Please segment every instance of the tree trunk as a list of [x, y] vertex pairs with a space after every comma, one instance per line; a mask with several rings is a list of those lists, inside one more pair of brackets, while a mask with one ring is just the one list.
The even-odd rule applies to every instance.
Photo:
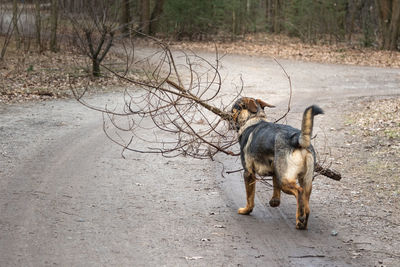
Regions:
[[165, 2], [164, 0], [157, 0], [155, 4], [155, 6], [151, 15], [150, 23], [149, 28], [149, 33], [150, 35], [154, 35], [156, 33], [161, 15], [163, 11], [163, 7]]
[[17, 49], [19, 49], [21, 45], [21, 38], [18, 26], [19, 15], [18, 12], [18, 2], [17, 0], [13, 0], [13, 18], [12, 16], [14, 31], [15, 36], [16, 44]]
[[139, 31], [145, 34], [149, 34], [150, 30], [149, 28], [150, 24], [150, 0], [141, 0], [141, 8], [140, 27]]
[[237, 33], [237, 28], [236, 17], [236, 13], [234, 8], [232, 11], [232, 34], [231, 39], [233, 42], [235, 38]]
[[397, 50], [397, 45], [399, 33], [400, 21], [400, 0], [376, 0], [376, 4], [378, 8], [378, 15], [380, 22], [381, 31], [382, 37], [382, 49], [391, 50]]
[[265, 18], [267, 26], [268, 31], [272, 31], [272, 25], [271, 27], [272, 23], [272, 16], [271, 12], [272, 6], [271, 0], [265, 0], [266, 4], [265, 2], [266, 9], [265, 10]]
[[75, 10], [74, 9], [74, 0], [64, 0], [64, 7], [67, 11], [68, 13], [73, 14]]
[[96, 58], [92, 58], [92, 75], [96, 77], [99, 77], [100, 75], [100, 63], [98, 59]]
[[57, 52], [57, 34], [58, 14], [58, 0], [52, 0], [51, 3], [51, 12], [50, 21], [51, 25], [50, 46], [50, 50], [53, 52]]
[[40, 0], [35, 0], [35, 18], [36, 42], [40, 53], [41, 51], [42, 53], [41, 36], [41, 22], [40, 5]]
[[128, 35], [130, 31], [130, 24], [131, 20], [130, 11], [130, 3], [129, 5], [130, 0], [122, 0], [121, 15], [121, 19], [120, 21], [122, 28], [121, 30], [124, 35]]
[[9, 44], [15, 28], [13, 23], [9, 23], [8, 26], [6, 33], [5, 31], [3, 46], [2, 44], [0, 55], [0, 61], [4, 60], [4, 58], [7, 48]]
[[392, 50], [397, 50], [398, 48], [398, 42], [400, 30], [400, 0], [393, 0], [392, 7], [392, 16], [389, 30], [390, 32], [390, 40], [389, 49]]
[[281, 29], [280, 25], [281, 23], [281, 18], [280, 20], [281, 12], [281, 5], [280, 0], [274, 0], [273, 9], [273, 32], [275, 33], [279, 33]]
[[103, 25], [103, 29], [101, 33], [100, 39], [96, 42], [92, 37], [94, 31], [92, 27], [92, 29], [87, 29], [85, 32], [86, 41], [85, 45], [88, 49], [88, 54], [92, 62], [92, 72], [93, 76], [98, 77], [100, 76], [100, 65], [109, 51], [112, 46], [114, 38], [114, 32], [110, 28]]
[[363, 1], [355, 0], [350, 8], [350, 23], [347, 29], [348, 34], [347, 37], [348, 43], [351, 43], [352, 41], [352, 36], [354, 29], [355, 20], [356, 14], [362, 13], [361, 12], [362, 2]]

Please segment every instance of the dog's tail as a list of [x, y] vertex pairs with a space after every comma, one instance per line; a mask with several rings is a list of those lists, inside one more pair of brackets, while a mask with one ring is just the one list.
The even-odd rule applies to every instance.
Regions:
[[312, 133], [314, 116], [324, 113], [322, 109], [315, 105], [313, 105], [309, 107], [304, 111], [302, 122], [301, 133], [298, 140], [299, 144], [302, 148], [308, 148], [311, 144], [311, 137]]

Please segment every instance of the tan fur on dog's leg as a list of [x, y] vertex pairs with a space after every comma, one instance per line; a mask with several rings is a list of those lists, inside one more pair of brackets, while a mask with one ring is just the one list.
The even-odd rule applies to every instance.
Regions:
[[240, 208], [238, 209], [238, 213], [243, 215], [247, 215], [251, 213], [254, 207], [255, 189], [256, 184], [256, 180], [255, 175], [245, 171], [244, 175], [244, 179], [245, 183], [247, 200], [247, 204], [245, 208]]
[[307, 169], [306, 173], [302, 176], [300, 177], [299, 181], [300, 185], [303, 189], [304, 193], [303, 206], [304, 207], [305, 221], [301, 224], [303, 224], [303, 229], [307, 229], [307, 226], [310, 213], [309, 203], [310, 197], [312, 190], [312, 182], [314, 170], [314, 159], [311, 153], [308, 153], [306, 157], [306, 163]]
[[296, 228], [301, 230], [305, 230], [307, 226], [307, 221], [308, 217], [305, 210], [305, 203], [308, 207], [308, 203], [306, 200], [305, 193], [302, 187], [298, 186], [295, 179], [283, 179], [282, 185], [282, 189], [285, 193], [290, 194], [295, 196], [297, 201], [296, 222]]
[[302, 190], [299, 190], [299, 193], [297, 199], [297, 203], [296, 222], [296, 228], [301, 230], [305, 230], [307, 227], [308, 214], [306, 212], [306, 205], [308, 208], [308, 206], [303, 188], [299, 187]]

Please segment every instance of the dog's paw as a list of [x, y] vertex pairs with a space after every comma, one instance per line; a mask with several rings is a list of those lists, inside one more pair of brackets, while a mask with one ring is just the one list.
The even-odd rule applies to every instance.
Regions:
[[270, 206], [273, 207], [278, 207], [280, 204], [280, 199], [276, 198], [272, 198], [269, 202]]
[[253, 209], [251, 208], [246, 207], [244, 208], [239, 208], [238, 210], [238, 214], [247, 215], [251, 213]]
[[308, 219], [307, 217], [309, 216], [302, 216], [298, 218], [296, 222], [296, 229], [301, 230], [306, 230], [307, 228], [307, 223]]
[[303, 223], [299, 222], [297, 223], [296, 224], [296, 229], [301, 230], [307, 230], [307, 225]]

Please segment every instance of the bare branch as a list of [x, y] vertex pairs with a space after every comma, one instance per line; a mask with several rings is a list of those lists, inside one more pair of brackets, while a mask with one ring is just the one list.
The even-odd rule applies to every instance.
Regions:
[[292, 90], [292, 85], [290, 76], [288, 74], [282, 65], [274, 58], [274, 60], [280, 67], [283, 71], [285, 75], [288, 80], [289, 84], [289, 96], [287, 109], [286, 113], [282, 115], [279, 119], [275, 120], [275, 123], [279, 122], [281, 120], [287, 116], [291, 109]]
[[[237, 134], [229, 129], [232, 118], [230, 112], [227, 112], [234, 101], [239, 98], [243, 91], [243, 82], [240, 76], [240, 86], [235, 94], [228, 99], [228, 104], [224, 105], [221, 98], [222, 82], [218, 53], [216, 49], [215, 63], [192, 52], [172, 52], [167, 44], [152, 37], [148, 37], [161, 49], [147, 56], [125, 64], [126, 70], [116, 70], [109, 66], [102, 64], [103, 68], [120, 79], [125, 84], [134, 85], [134, 89], [128, 87], [124, 90], [123, 99], [123, 106], [118, 109], [98, 108], [91, 105], [82, 99], [86, 89], [80, 94], [73, 90], [75, 98], [84, 105], [92, 109], [102, 112], [104, 121], [103, 130], [108, 138], [123, 148], [122, 154], [126, 150], [141, 153], [160, 154], [165, 157], [188, 156], [201, 159], [212, 158], [218, 153], [222, 153], [233, 156], [239, 156], [240, 152], [236, 145], [238, 141]], [[340, 174], [317, 163], [316, 172], [337, 180]], [[275, 61], [283, 71], [289, 83], [290, 92], [287, 111], [277, 122], [286, 117], [291, 108], [292, 86], [290, 77], [282, 65], [276, 59]], [[260, 182], [270, 185], [270, 178], [257, 178]], [[140, 76], [134, 74], [134, 70], [140, 70]], [[128, 59], [127, 49], [122, 47]], [[241, 170], [226, 172], [233, 173]]]

